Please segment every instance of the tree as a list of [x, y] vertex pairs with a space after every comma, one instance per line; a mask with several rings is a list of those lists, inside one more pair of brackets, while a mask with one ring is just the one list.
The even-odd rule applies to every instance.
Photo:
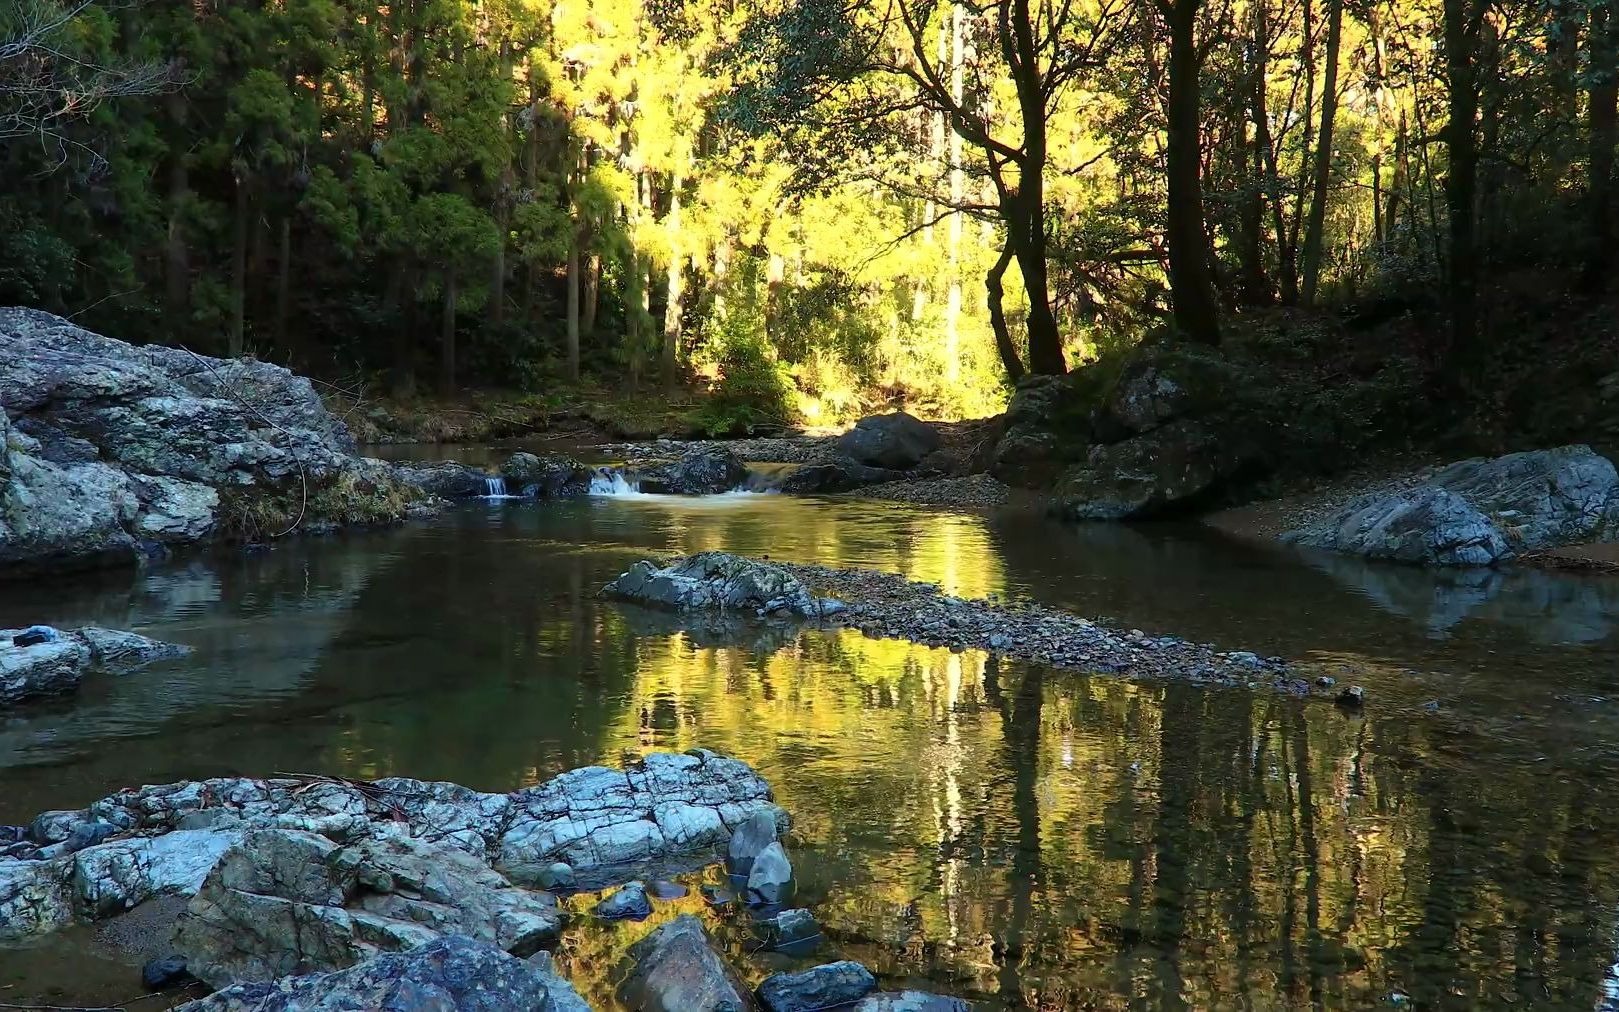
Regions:
[[1218, 309], [1215, 299], [1202, 194], [1200, 84], [1202, 54], [1195, 37], [1201, 0], [1157, 0], [1159, 12], [1169, 26], [1170, 44], [1168, 67], [1167, 135], [1166, 154], [1168, 192], [1167, 229], [1169, 276], [1177, 331], [1187, 339], [1206, 344], [1220, 343]]

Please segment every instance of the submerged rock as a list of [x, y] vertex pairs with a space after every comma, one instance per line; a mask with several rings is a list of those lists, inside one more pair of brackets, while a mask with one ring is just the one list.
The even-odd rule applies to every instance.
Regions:
[[808, 909], [797, 908], [782, 911], [774, 916], [757, 920], [754, 926], [756, 934], [773, 949], [799, 955], [812, 951], [821, 938], [821, 927]]
[[814, 1012], [855, 1002], [875, 991], [878, 984], [870, 971], [860, 964], [852, 961], [842, 961], [815, 967], [799, 973], [778, 973], [766, 978], [758, 987], [757, 994], [767, 1012]]
[[871, 994], [847, 1008], [847, 1012], [970, 1012], [971, 1006], [963, 999], [924, 992], [907, 990], [899, 992], [884, 992]]
[[169, 990], [190, 984], [197, 979], [189, 972], [185, 958], [177, 956], [154, 958], [143, 965], [141, 976], [142, 986], [149, 992]]
[[1435, 566], [1487, 566], [1507, 561], [1522, 553], [1577, 543], [1619, 539], [1619, 476], [1611, 462], [1582, 444], [1461, 461], [1445, 467], [1414, 488], [1358, 497], [1334, 514], [1284, 536], [1285, 541], [1356, 555]]
[[903, 411], [863, 418], [837, 441], [838, 450], [859, 463], [894, 470], [907, 470], [916, 466], [940, 447], [940, 436], [934, 427]]
[[189, 648], [148, 638], [138, 634], [94, 627], [65, 631], [46, 626], [35, 626], [24, 630], [0, 630], [0, 707], [37, 697], [65, 694], [75, 690], [85, 673], [93, 669], [125, 671], [156, 661], [185, 655]]
[[780, 612], [806, 618], [822, 618], [844, 610], [841, 601], [815, 597], [801, 582], [779, 566], [722, 552], [706, 552], [678, 560], [661, 569], [649, 561], [638, 562], [604, 588], [609, 595], [639, 603], [684, 611], [701, 610], [750, 610], [762, 615]]
[[683, 915], [663, 925], [631, 947], [628, 955], [633, 967], [621, 988], [621, 995], [628, 1007], [644, 1012], [747, 1012], [752, 1006], [746, 990], [724, 960], [712, 947], [701, 922], [691, 915]]
[[588, 1007], [571, 987], [553, 973], [512, 956], [491, 945], [471, 938], [453, 934], [424, 943], [405, 952], [379, 955], [350, 968], [332, 972], [290, 976], [274, 981], [239, 984], [180, 1007], [187, 1012], [348, 1012], [361, 1009], [416, 1010], [436, 1012], [588, 1012]]

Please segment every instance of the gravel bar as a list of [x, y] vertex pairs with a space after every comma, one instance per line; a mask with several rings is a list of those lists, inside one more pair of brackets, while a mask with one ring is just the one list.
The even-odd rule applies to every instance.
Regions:
[[1352, 708], [1364, 702], [1364, 691], [1357, 686], [1343, 686], [1277, 657], [1262, 657], [1247, 651], [1219, 651], [1210, 645], [1109, 627], [1036, 603], [993, 599], [964, 599], [945, 594], [935, 585], [910, 581], [900, 576], [874, 571], [772, 562], [817, 592], [843, 600], [848, 609], [830, 619], [832, 624], [856, 628], [871, 638], [901, 639], [956, 651], [973, 648], [1052, 667], [1140, 678], [1271, 689], [1295, 696], [1332, 699]]

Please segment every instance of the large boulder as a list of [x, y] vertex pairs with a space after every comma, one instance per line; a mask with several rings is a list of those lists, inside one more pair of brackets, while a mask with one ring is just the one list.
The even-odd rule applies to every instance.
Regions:
[[394, 465], [395, 474], [402, 480], [418, 487], [431, 494], [447, 499], [467, 499], [487, 495], [490, 491], [490, 480], [493, 476], [482, 470], [456, 461], [408, 462]]
[[1048, 488], [1064, 470], [1083, 459], [1090, 442], [1089, 415], [1095, 403], [1088, 385], [1080, 382], [1086, 374], [1083, 370], [1064, 376], [1030, 374], [1019, 381], [1009, 403], [1001, 431], [989, 456], [988, 469], [993, 476], [1006, 484], [1024, 488]]
[[1141, 518], [1189, 509], [1204, 502], [1226, 482], [1240, 474], [1252, 459], [1237, 441], [1224, 437], [1196, 420], [1178, 420], [1126, 440], [1093, 447], [1085, 464], [1065, 474], [1057, 487], [1054, 510], [1069, 519], [1110, 520]]
[[745, 763], [700, 750], [687, 754], [655, 753], [622, 771], [592, 766], [567, 772], [542, 785], [512, 794], [513, 810], [493, 856], [494, 866], [520, 884], [539, 883], [557, 861], [569, 864], [580, 888], [596, 888], [643, 874], [700, 865], [714, 861], [736, 827], [761, 810], [783, 822], [785, 815], [772, 801], [769, 786]]
[[[157, 544], [196, 542], [228, 528], [227, 504], [262, 497], [314, 506], [344, 498], [318, 494], [364, 476], [353, 439], [341, 421], [327, 411], [309, 380], [278, 366], [249, 359], [216, 359], [165, 346], [138, 347], [88, 331], [62, 318], [30, 309], [2, 308], [0, 316], [0, 522], [0, 575], [25, 576], [39, 571], [138, 562]], [[306, 515], [312, 525], [324, 518]]]
[[555, 455], [541, 456], [527, 452], [516, 452], [500, 468], [509, 491], [544, 497], [583, 496], [589, 489], [593, 472], [575, 459]]
[[1283, 536], [1292, 543], [1367, 557], [1438, 566], [1490, 566], [1527, 552], [1570, 544], [1619, 539], [1619, 475], [1610, 461], [1581, 444], [1552, 449], [1466, 460], [1446, 466], [1416, 486], [1357, 497], [1335, 513]]
[[748, 1012], [752, 1007], [747, 991], [731, 968], [713, 948], [700, 921], [688, 913], [670, 921], [633, 945], [628, 954], [633, 966], [621, 988], [621, 995], [627, 1007], [644, 1012]]
[[64, 632], [44, 625], [25, 629], [0, 630], [0, 708], [31, 698], [69, 693], [76, 689], [85, 673], [94, 668], [116, 671], [127, 671], [145, 664], [182, 655], [189, 648], [155, 640], [133, 633], [93, 627]]
[[543, 967], [513, 957], [497, 947], [470, 937], [453, 934], [431, 940], [407, 951], [377, 955], [348, 969], [235, 985], [179, 1007], [186, 1012], [350, 1012], [363, 1009], [425, 1012], [588, 1012], [588, 1007], [570, 985]]
[[767, 1012], [810, 1012], [842, 1006], [858, 1001], [876, 990], [877, 983], [870, 971], [856, 961], [842, 961], [813, 967], [798, 973], [776, 973], [763, 980], [756, 991], [761, 1002]]
[[863, 418], [838, 440], [837, 447], [840, 452], [858, 462], [870, 466], [896, 470], [909, 470], [940, 447], [940, 437], [934, 427], [903, 411]]
[[806, 464], [791, 472], [779, 485], [779, 491], [785, 494], [830, 494], [844, 492], [870, 485], [900, 480], [907, 476], [907, 472], [871, 466], [847, 458]]
[[724, 552], [705, 552], [678, 560], [663, 568], [649, 561], [638, 562], [604, 588], [610, 596], [652, 606], [684, 611], [719, 610], [747, 610], [762, 615], [780, 613], [809, 618], [823, 617], [842, 610], [841, 602], [815, 597], [804, 584], [781, 567]]
[[280, 829], [251, 830], [219, 860], [179, 921], [174, 944], [194, 975], [217, 987], [243, 981], [267, 981], [284, 975], [348, 967], [378, 953], [411, 948], [444, 933], [464, 934], [523, 957], [556, 940], [562, 921], [552, 896], [518, 888], [466, 851], [452, 845], [382, 833], [346, 846], [314, 833]]
[[643, 492], [680, 495], [709, 495], [730, 491], [741, 486], [747, 478], [747, 470], [743, 461], [730, 449], [717, 446], [704, 446], [689, 451], [676, 461], [647, 465], [638, 463], [634, 468], [639, 478], [639, 490]]
[[1174, 420], [1206, 414], [1225, 406], [1241, 382], [1236, 369], [1215, 350], [1196, 344], [1172, 343], [1150, 348], [1124, 368], [1092, 423], [1099, 440], [1112, 442], [1151, 431]]

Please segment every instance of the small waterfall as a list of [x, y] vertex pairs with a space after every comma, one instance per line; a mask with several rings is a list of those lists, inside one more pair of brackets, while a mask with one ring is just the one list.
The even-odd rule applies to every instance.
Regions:
[[639, 494], [639, 482], [633, 482], [627, 478], [623, 472], [617, 469], [605, 467], [598, 467], [593, 474], [589, 489], [590, 495], [615, 496]]
[[485, 497], [494, 498], [507, 497], [506, 480], [503, 476], [495, 475], [485, 477], [486, 489]]

